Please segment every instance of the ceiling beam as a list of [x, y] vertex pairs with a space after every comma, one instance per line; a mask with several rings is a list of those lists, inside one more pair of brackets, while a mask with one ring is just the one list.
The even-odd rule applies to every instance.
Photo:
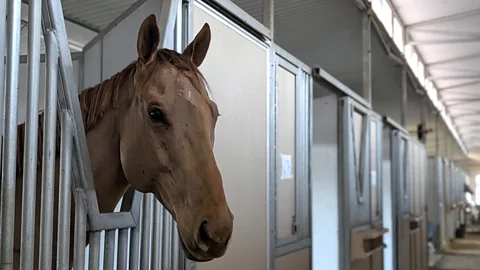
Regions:
[[480, 42], [480, 37], [469, 37], [471, 38], [467, 38], [447, 39], [441, 39], [421, 40], [415, 40], [409, 41], [406, 45], [422, 46], [423, 45], [443, 45], [461, 43], [469, 43]]
[[480, 74], [476, 75], [452, 75], [434, 76], [430, 76], [426, 77], [426, 79], [431, 80], [448, 80], [467, 79], [480, 79]]
[[447, 36], [466, 37], [480, 37], [480, 32], [470, 32], [458, 30], [452, 31], [454, 30], [449, 30], [431, 29], [413, 29], [409, 30], [412, 32], [416, 32], [441, 35]]
[[459, 103], [446, 106], [449, 108], [447, 109], [452, 109], [458, 107], [468, 106], [472, 106], [472, 104], [479, 104], [480, 106], [480, 99], [476, 98], [478, 99], [471, 99], [471, 100]]
[[452, 58], [430, 63], [426, 63], [425, 66], [426, 68], [430, 68], [430, 67], [448, 64], [453, 64], [451, 63], [458, 62], [467, 60], [471, 60], [480, 58], [480, 53], [474, 53], [476, 54], [467, 55], [459, 57]]
[[405, 26], [406, 31], [410, 31], [412, 29], [427, 26], [433, 25], [445, 22], [459, 20], [464, 19], [467, 17], [476, 16], [474, 15], [480, 14], [480, 8], [478, 9], [468, 10], [468, 11], [451, 14], [431, 19], [419, 22], [406, 25]]

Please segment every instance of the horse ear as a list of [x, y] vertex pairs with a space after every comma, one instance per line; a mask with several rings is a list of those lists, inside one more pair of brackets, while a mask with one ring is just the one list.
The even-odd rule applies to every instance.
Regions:
[[156, 17], [153, 13], [144, 20], [140, 28], [138, 35], [137, 44], [137, 48], [138, 56], [143, 65], [144, 64], [147, 63], [157, 50], [158, 45], [160, 41], [160, 36], [159, 29], [157, 25]]
[[211, 39], [211, 33], [209, 25], [205, 23], [201, 30], [197, 34], [193, 41], [187, 46], [183, 53], [183, 55], [187, 57], [192, 60], [194, 64], [198, 67], [201, 65], [205, 58], [208, 51]]

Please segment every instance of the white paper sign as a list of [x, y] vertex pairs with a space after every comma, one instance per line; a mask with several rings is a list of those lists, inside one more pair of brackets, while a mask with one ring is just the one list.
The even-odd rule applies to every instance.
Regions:
[[291, 179], [293, 178], [292, 167], [292, 157], [291, 155], [281, 154], [281, 179]]
[[377, 179], [376, 171], [371, 171], [371, 183], [372, 185], [376, 185]]

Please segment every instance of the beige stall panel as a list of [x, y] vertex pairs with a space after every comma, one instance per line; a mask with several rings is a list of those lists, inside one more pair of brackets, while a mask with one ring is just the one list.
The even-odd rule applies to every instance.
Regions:
[[200, 67], [210, 86], [221, 115], [216, 126], [215, 149], [216, 159], [221, 172], [228, 203], [235, 217], [233, 235], [227, 252], [221, 259], [217, 259], [207, 263], [197, 263], [197, 270], [211, 269], [222, 270], [246, 269], [261, 270], [266, 269], [267, 263], [267, 191], [266, 172], [267, 164], [266, 153], [267, 75], [268, 51], [227, 25], [216, 16], [206, 12], [197, 2], [194, 9], [194, 32], [197, 33], [206, 22], [211, 26], [212, 37], [209, 51], [204, 62]]
[[292, 235], [292, 223], [295, 212], [296, 185], [295, 172], [295, 90], [296, 82], [295, 84], [296, 75], [281, 67], [278, 67], [277, 108], [278, 108], [277, 137], [277, 186], [276, 190], [277, 216], [277, 239], [281, 239]]
[[304, 249], [284, 255], [280, 257], [276, 258], [275, 266], [275, 270], [311, 270], [311, 262], [310, 249], [308, 248]]

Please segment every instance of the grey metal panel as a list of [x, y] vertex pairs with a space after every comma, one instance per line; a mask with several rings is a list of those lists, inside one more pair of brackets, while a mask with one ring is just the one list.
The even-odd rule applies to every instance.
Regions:
[[394, 165], [395, 171], [396, 195], [396, 202], [398, 210], [397, 216], [400, 214], [410, 214], [410, 196], [409, 192], [410, 188], [410, 178], [409, 180], [410, 171], [408, 157], [410, 149], [409, 144], [409, 140], [407, 136], [401, 133], [394, 129], [393, 134], [393, 141]]
[[[109, 31], [104, 37], [101, 51], [102, 51], [102, 80], [109, 78], [133, 61], [137, 59], [137, 52], [136, 45], [139, 28], [143, 20], [149, 15], [153, 13], [159, 18], [163, 1], [158, 1], [148, 0], [114, 28]], [[160, 33], [161, 37], [165, 35], [165, 33]], [[116, 48], [113, 51], [112, 48]], [[120, 50], [121, 54], [118, 53]]]
[[339, 166], [339, 136], [339, 105], [338, 96], [334, 94], [329, 95], [318, 99], [314, 99], [312, 105], [312, 129], [313, 134], [312, 138], [311, 161], [311, 192], [312, 196], [311, 200], [312, 238], [312, 269], [342, 269], [343, 251], [345, 247], [343, 240], [345, 236], [343, 229], [344, 218], [341, 210], [343, 207], [343, 182], [338, 174], [342, 171]]
[[[197, 265], [197, 269], [267, 269], [268, 222], [267, 217], [268, 199], [267, 164], [267, 98], [270, 94], [268, 77], [269, 53], [267, 46], [240, 29], [223, 16], [200, 3], [195, 2], [193, 19], [194, 33], [198, 32], [205, 22], [208, 22], [212, 30], [212, 38], [209, 51], [200, 69], [208, 81], [221, 114], [216, 128], [215, 153], [219, 168], [223, 177], [223, 182], [228, 203], [235, 217], [232, 239], [227, 255], [223, 259]], [[232, 143], [232, 134], [242, 139], [243, 144]], [[235, 68], [219, 69], [218, 67], [226, 66], [225, 55], [229, 55], [228, 66]], [[249, 194], [249, 198], [245, 201], [245, 194]]]
[[[304, 0], [300, 1], [282, 0], [275, 0], [275, 42], [301, 60], [310, 66], [319, 65], [356, 92], [360, 94], [362, 90], [362, 40], [361, 36], [362, 22], [361, 13], [351, 0]], [[311, 29], [314, 25], [314, 32], [308, 31], [299, 31], [299, 29]]]
[[376, 29], [371, 29], [372, 63], [372, 106], [374, 110], [382, 115], [390, 117], [396, 122], [400, 122], [401, 114], [401, 108], [400, 104], [401, 96], [401, 70], [399, 65], [388, 57]]
[[[99, 43], [90, 49], [84, 52], [84, 87], [87, 88], [96, 85], [102, 81], [102, 58], [101, 43]], [[82, 90], [84, 89], [80, 89], [80, 91]]]

